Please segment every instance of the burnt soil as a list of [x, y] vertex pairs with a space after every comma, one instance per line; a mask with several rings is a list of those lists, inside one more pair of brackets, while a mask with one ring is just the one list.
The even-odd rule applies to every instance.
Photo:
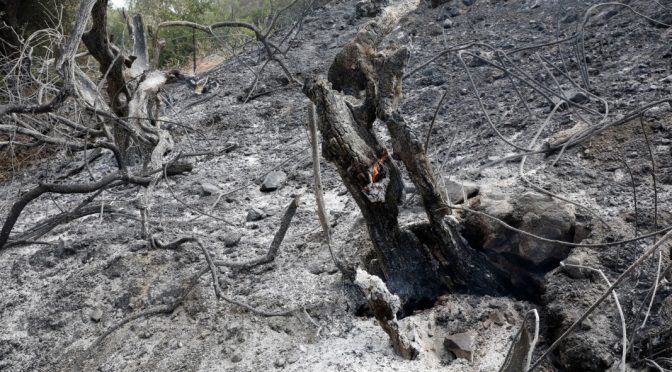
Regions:
[[[225, 154], [192, 158], [194, 171], [159, 183], [155, 193], [155, 231], [165, 242], [187, 234], [200, 237], [217, 260], [246, 260], [265, 254], [285, 208], [297, 194], [302, 203], [274, 262], [245, 272], [224, 271], [220, 281], [226, 295], [265, 310], [304, 309], [289, 317], [264, 318], [216, 300], [210, 277], [205, 276], [175, 312], [136, 319], [110, 334], [96, 347], [88, 348], [102, 334], [127, 316], [174, 300], [186, 280], [205, 265], [201, 250], [189, 244], [177, 250], [151, 249], [141, 237], [140, 222], [124, 216], [94, 215], [58, 227], [42, 238], [55, 246], [30, 245], [0, 252], [0, 371], [52, 371], [68, 369], [76, 359], [86, 371], [256, 371], [260, 370], [369, 371], [493, 371], [499, 368], [526, 311], [536, 307], [542, 315], [538, 355], [607, 288], [600, 277], [592, 274], [576, 280], [557, 268], [549, 271], [535, 303], [511, 297], [479, 297], [467, 293], [446, 295], [434, 306], [401, 319], [402, 328], [422, 347], [419, 361], [405, 361], [394, 355], [382, 330], [368, 317], [354, 315], [362, 301], [343, 281], [321, 239], [321, 230], [315, 213], [312, 166], [305, 124], [307, 101], [297, 86], [286, 86], [281, 70], [271, 64], [257, 89], [272, 92], [243, 104], [240, 97], [255, 77], [234, 58], [203, 74], [219, 85], [200, 97], [185, 85], [173, 84], [164, 89], [167, 105], [163, 117], [182, 125], [171, 125], [180, 152], [215, 151], [238, 145]], [[672, 224], [670, 197], [672, 190], [672, 109], [667, 103], [648, 109], [641, 119], [610, 128], [561, 154], [530, 156], [525, 164], [529, 179], [542, 188], [583, 206], [575, 211], [586, 232], [584, 243], [616, 242]], [[515, 195], [532, 190], [519, 177], [519, 161], [488, 164], [518, 151], [502, 141], [488, 125], [457, 54], [450, 53], [405, 79], [402, 112], [419, 136], [425, 137], [441, 94], [448, 93], [439, 110], [428, 153], [438, 178], [478, 185], [482, 196], [494, 192]], [[409, 72], [448, 47], [477, 41], [504, 50], [558, 40], [573, 33], [593, 1], [495, 0], [450, 1], [433, 8], [425, 1], [407, 1], [408, 9], [386, 40], [410, 48]], [[603, 7], [592, 12], [586, 30], [585, 47], [592, 94], [608, 102], [610, 123], [642, 105], [670, 96], [672, 92], [672, 30], [650, 22], [625, 8]], [[354, 0], [330, 2], [307, 17], [285, 60], [298, 77], [325, 75], [334, 56], [370, 18], [356, 18]], [[537, 119], [532, 121], [505, 74], [466, 57], [484, 105], [504, 138], [527, 148], [552, 107], [527, 87], [520, 90]], [[606, 301], [544, 364], [542, 370], [606, 370], [620, 359], [621, 322], [612, 300]], [[354, 264], [362, 260], [371, 250], [362, 216], [330, 163], [322, 162], [326, 204], [334, 230], [334, 248]], [[0, 216], [5, 216], [16, 196], [42, 181], [54, 179], [81, 164], [84, 154], [58, 154], [26, 166], [0, 185]], [[655, 343], [669, 341], [672, 316], [672, 285], [664, 279], [657, 290], [646, 327], [640, 331], [631, 362], [636, 362], [665, 347]], [[640, 309], [657, 275], [658, 255], [653, 256], [617, 289], [629, 329], [643, 321]], [[591, 263], [612, 281], [654, 241], [652, 237], [624, 245], [582, 249]], [[14, 231], [22, 231], [43, 218], [77, 206], [82, 197], [55, 195], [42, 197], [27, 207]], [[588, 104], [597, 114], [586, 114], [570, 109], [557, 113], [540, 135], [535, 147], [557, 132], [572, 127], [581, 117], [599, 123], [601, 102], [592, 96]], [[532, 77], [554, 89], [571, 87], [569, 81], [558, 74], [551, 76], [534, 52], [517, 53], [515, 64]], [[468, 331], [477, 333], [474, 361], [454, 360], [442, 346], [445, 335]], [[581, 82], [578, 63], [571, 43], [534, 50]], [[137, 217], [138, 188], [117, 188], [104, 193], [99, 199]], [[636, 11], [670, 24], [672, 1], [630, 1]], [[426, 220], [417, 197], [409, 196], [399, 218], [405, 225]], [[285, 171], [288, 180], [276, 191], [262, 192], [259, 187], [264, 175], [274, 169]], [[113, 171], [113, 159], [105, 154], [90, 165], [95, 177]], [[240, 57], [254, 69], [263, 65], [258, 49], [249, 49]], [[249, 223], [245, 218], [252, 207], [262, 210], [266, 217]], [[222, 194], [203, 195], [202, 183], [215, 185]], [[662, 268], [670, 265], [670, 246], [662, 247]], [[87, 171], [71, 177], [71, 181], [89, 181]], [[488, 48], [476, 45], [468, 51], [486, 53]], [[670, 348], [654, 358], [672, 357]], [[381, 125], [379, 137], [389, 140]]]

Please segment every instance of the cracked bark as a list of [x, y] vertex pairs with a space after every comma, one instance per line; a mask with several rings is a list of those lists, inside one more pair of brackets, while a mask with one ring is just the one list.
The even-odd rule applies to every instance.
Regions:
[[[393, 46], [381, 51], [375, 51], [380, 42], [379, 27], [368, 23], [336, 59], [330, 69], [330, 81], [308, 78], [304, 84], [304, 92], [316, 106], [319, 128], [323, 138], [323, 154], [326, 160], [334, 163], [345, 185], [359, 207], [367, 223], [368, 232], [374, 247], [376, 258], [372, 266], [377, 266], [390, 290], [401, 297], [406, 311], [449, 291], [463, 291], [486, 294], [499, 294], [506, 290], [498, 279], [499, 273], [483, 255], [465, 244], [453, 222], [446, 218], [448, 210], [446, 202], [437, 185], [422, 142], [412, 131], [399, 110], [404, 70], [409, 57], [408, 49]], [[398, 225], [399, 205], [402, 201], [404, 187], [400, 169], [395, 161], [387, 156], [388, 151], [401, 160], [420, 194], [429, 223], [405, 227]], [[375, 119], [385, 124], [392, 138], [392, 149], [388, 150], [379, 143], [372, 130]], [[333, 87], [358, 97], [366, 86], [362, 100], [338, 93]], [[331, 73], [355, 69], [358, 74], [350, 75]]]

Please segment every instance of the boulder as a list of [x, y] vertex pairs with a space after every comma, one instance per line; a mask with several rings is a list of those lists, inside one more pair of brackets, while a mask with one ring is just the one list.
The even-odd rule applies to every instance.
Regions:
[[[525, 193], [517, 196], [499, 194], [481, 195], [475, 209], [497, 218], [516, 228], [547, 239], [571, 242], [574, 237], [574, 229], [576, 222], [574, 205], [558, 201], [547, 196], [531, 193]], [[486, 251], [515, 256], [536, 267], [544, 266], [550, 263], [557, 264], [569, 254], [571, 247], [561, 244], [547, 242], [512, 231], [491, 218], [479, 215], [467, 213], [465, 217], [465, 225], [482, 233], [477, 246]]]
[[[544, 241], [513, 231], [494, 219], [479, 214], [464, 212], [463, 227], [463, 235], [473, 248], [483, 251], [500, 270], [505, 273], [515, 295], [533, 300], [538, 300], [543, 287], [545, 273], [558, 266], [560, 262], [568, 256], [572, 247], [564, 244]], [[532, 193], [516, 194], [503, 194], [489, 193], [476, 197], [474, 209], [496, 218], [515, 228], [547, 239], [570, 242], [574, 241], [576, 221], [574, 206], [546, 196]]]

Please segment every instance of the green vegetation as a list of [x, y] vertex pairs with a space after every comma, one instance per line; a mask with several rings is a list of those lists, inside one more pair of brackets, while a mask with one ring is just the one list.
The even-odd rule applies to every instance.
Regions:
[[[251, 23], [265, 29], [272, 16], [276, 11], [289, 4], [292, 0], [131, 0], [129, 6], [129, 14], [142, 14], [148, 27], [154, 29], [157, 24], [164, 21], [183, 20], [206, 25], [217, 22], [234, 20]], [[221, 43], [209, 36], [197, 31], [193, 36], [190, 28], [169, 28], [161, 31], [161, 38], [165, 40], [166, 44], [161, 54], [160, 63], [161, 67], [182, 65], [190, 61], [193, 50], [192, 38], [195, 35], [197, 52], [199, 56], [217, 52], [226, 53], [222, 48]], [[253, 36], [249, 31], [238, 29], [219, 29], [221, 40], [226, 40], [233, 45], [237, 45]], [[118, 27], [117, 22], [121, 22], [121, 18], [113, 20], [111, 16], [110, 29], [122, 35], [123, 27]], [[111, 13], [120, 13], [111, 9]], [[296, 8], [302, 5], [301, 0]]]

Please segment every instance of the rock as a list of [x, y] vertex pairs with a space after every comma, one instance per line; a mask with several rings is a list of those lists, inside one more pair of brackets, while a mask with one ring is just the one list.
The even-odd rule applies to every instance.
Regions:
[[266, 215], [264, 211], [258, 208], [252, 208], [248, 210], [248, 211], [246, 219], [247, 222], [252, 222], [261, 220], [266, 217]]
[[575, 248], [567, 258], [562, 261], [563, 270], [566, 274], [575, 279], [590, 278], [595, 272], [592, 270], [576, 267], [571, 265], [577, 265], [589, 267], [593, 267], [597, 266], [597, 261], [595, 257], [585, 250], [585, 248]]
[[283, 358], [279, 358], [274, 361], [274, 367], [279, 368], [284, 368], [284, 367], [287, 363], [287, 361]]
[[453, 181], [447, 181], [445, 187], [449, 199], [452, 204], [459, 204], [464, 202], [464, 193], [469, 198], [475, 197], [479, 192], [479, 188], [477, 185], [469, 183], [460, 183]]
[[276, 190], [282, 187], [286, 180], [287, 176], [285, 172], [281, 171], [271, 171], [265, 178], [261, 186], [260, 190], [265, 192], [272, 191]]
[[[571, 247], [563, 244], [548, 242], [515, 232], [489, 217], [466, 212], [463, 223], [464, 228], [463, 235], [472, 247], [485, 252], [493, 263], [506, 274], [519, 296], [528, 297], [533, 300], [538, 300], [543, 288], [543, 276], [569, 255]], [[575, 209], [573, 205], [555, 200], [547, 196], [531, 193], [524, 193], [520, 195], [487, 193], [478, 197], [475, 209], [505, 222], [510, 226], [547, 239], [562, 241], [573, 242], [576, 224]]]
[[[568, 100], [574, 103], [579, 104], [584, 104], [589, 102], [589, 97], [584, 93], [579, 90], [575, 89], [570, 89], [562, 92], [562, 95]], [[551, 109], [555, 107], [558, 104], [560, 104], [559, 110], [564, 110], [568, 108], [568, 104], [559, 98], [555, 96], [551, 98]]]
[[210, 183], [204, 182], [203, 181], [200, 185], [201, 189], [201, 195], [206, 196], [214, 195], [222, 193], [221, 192], [221, 190], [215, 185]]
[[470, 6], [474, 4], [476, 0], [462, 0], [462, 3], [466, 6]]
[[238, 354], [234, 354], [231, 358], [231, 362], [235, 363], [239, 363], [238, 362], [242, 361], [242, 357]]
[[453, 25], [453, 21], [449, 19], [445, 19], [442, 24], [443, 28], [451, 28]]
[[103, 312], [100, 308], [96, 308], [92, 310], [90, 314], [90, 319], [95, 322], [99, 322], [102, 318], [103, 314]]
[[507, 321], [505, 316], [501, 311], [497, 310], [490, 312], [488, 319], [491, 321], [495, 324], [499, 326], [501, 326], [508, 322]]
[[[238, 232], [230, 232], [232, 233], [227, 233], [223, 238], [222, 240], [224, 243], [226, 247], [232, 247], [236, 246], [240, 242], [242, 238], [242, 234]], [[249, 216], [249, 211], [248, 213], [248, 218]]]
[[355, 13], [357, 18], [375, 17], [380, 14], [384, 6], [386, 6], [388, 2], [387, 0], [365, 0], [358, 2], [355, 6]]
[[470, 67], [478, 67], [487, 65], [486, 61], [490, 61], [493, 60], [493, 56], [494, 56], [492, 52], [475, 52], [476, 56], [474, 56], [467, 60], [467, 65]]
[[445, 349], [455, 355], [455, 357], [469, 360], [470, 362], [473, 361], [473, 356], [475, 347], [475, 343], [476, 333], [468, 331], [470, 332], [459, 333], [452, 335], [447, 336], [444, 340], [444, 345]]
[[441, 5], [450, 1], [451, 0], [431, 0], [430, 5], [431, 8], [435, 8]]

